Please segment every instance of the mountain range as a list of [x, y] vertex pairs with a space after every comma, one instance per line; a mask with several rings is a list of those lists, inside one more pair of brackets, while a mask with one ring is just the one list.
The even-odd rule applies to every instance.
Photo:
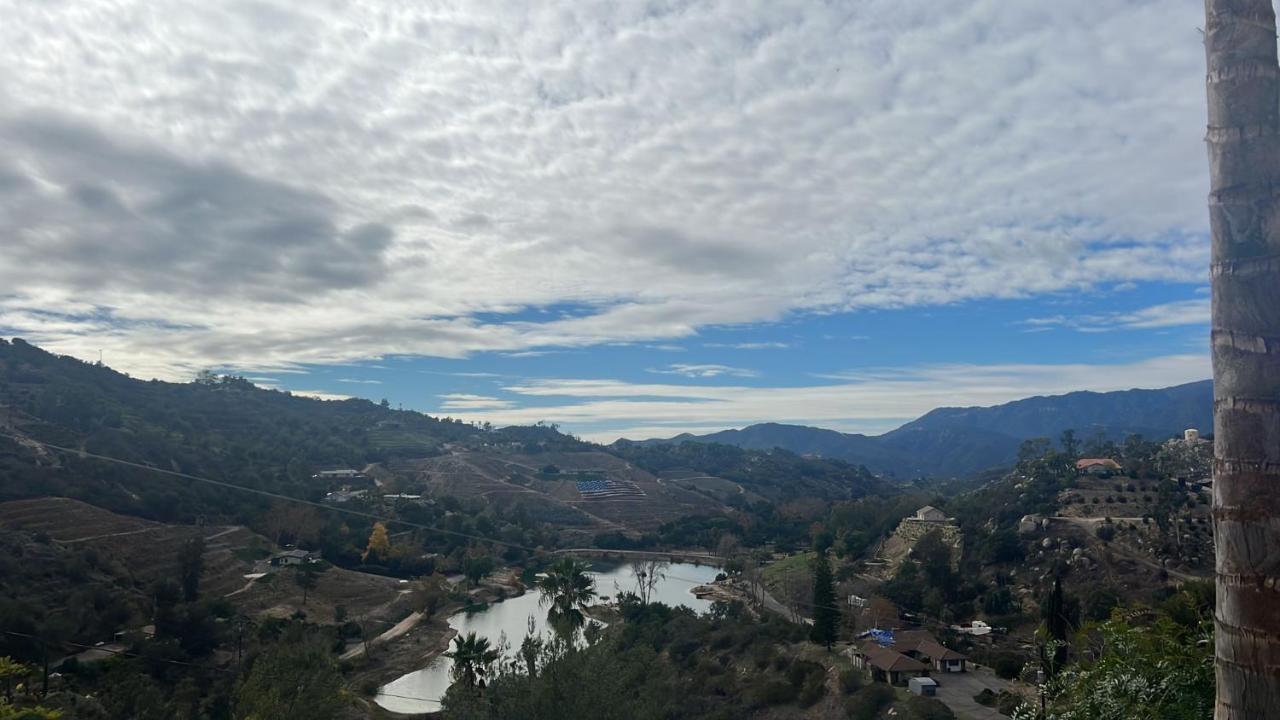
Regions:
[[683, 434], [667, 439], [653, 439], [645, 443], [722, 443], [750, 449], [766, 450], [777, 447], [801, 454], [833, 458], [866, 466], [875, 472], [906, 479], [915, 477], [964, 478], [992, 468], [1013, 464], [1022, 441], [1042, 437], [1056, 439], [1069, 428], [1083, 441], [1100, 436], [1112, 442], [1137, 433], [1151, 440], [1181, 434], [1186, 427], [1209, 431], [1212, 426], [1212, 381], [1206, 380], [1160, 389], [1137, 389], [1102, 393], [1083, 391], [1054, 396], [1037, 396], [990, 407], [945, 407], [936, 409], [892, 431], [876, 436], [845, 433], [817, 427], [764, 423], [702, 435]]

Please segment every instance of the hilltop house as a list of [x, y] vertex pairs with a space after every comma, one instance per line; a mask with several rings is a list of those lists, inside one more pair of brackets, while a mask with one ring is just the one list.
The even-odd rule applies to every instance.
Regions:
[[1108, 458], [1082, 458], [1076, 462], [1076, 469], [1079, 474], [1084, 474], [1104, 477], [1121, 471], [1121, 466], [1115, 460]]
[[948, 519], [944, 512], [934, 507], [927, 505], [918, 509], [912, 519], [916, 521], [930, 523], [945, 523]]
[[958, 524], [938, 508], [926, 505], [918, 509], [913, 515], [903, 518], [893, 533], [880, 547], [879, 558], [883, 563], [880, 570], [886, 577], [891, 576], [908, 556], [920, 539], [932, 532], [936, 532], [950, 549], [953, 568], [957, 568], [962, 552], [962, 538]]
[[290, 549], [272, 556], [270, 564], [274, 566], [293, 566], [317, 562], [321, 559], [319, 553], [297, 549]]

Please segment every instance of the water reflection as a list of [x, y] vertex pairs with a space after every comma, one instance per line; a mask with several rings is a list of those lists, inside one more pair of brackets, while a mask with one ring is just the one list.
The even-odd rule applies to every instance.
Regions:
[[[496, 645], [504, 634], [514, 651], [527, 633], [531, 617], [536, 632], [544, 635], [550, 632], [546, 605], [539, 605], [539, 593], [535, 587], [522, 595], [496, 603], [476, 612], [460, 612], [448, 618], [448, 623], [460, 636], [473, 632]], [[374, 701], [386, 710], [402, 713], [424, 713], [439, 710], [439, 700], [451, 684], [449, 659], [439, 655], [422, 669], [403, 676], [381, 688]], [[691, 591], [694, 585], [711, 582], [719, 571], [717, 567], [684, 563], [667, 565], [663, 575], [650, 576], [648, 593], [651, 601], [672, 605], [684, 605], [699, 613], [709, 611], [712, 602], [693, 597]], [[606, 566], [598, 564], [592, 567], [597, 595], [611, 599], [619, 592], [637, 592], [637, 577], [631, 565]]]

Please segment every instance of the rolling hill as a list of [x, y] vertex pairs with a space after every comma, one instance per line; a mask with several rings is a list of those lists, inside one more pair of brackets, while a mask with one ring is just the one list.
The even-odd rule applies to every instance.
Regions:
[[1212, 428], [1212, 383], [1207, 380], [1156, 390], [1139, 389], [1102, 393], [1082, 391], [1055, 396], [1038, 396], [990, 407], [938, 408], [890, 432], [877, 436], [844, 433], [815, 427], [766, 423], [703, 435], [684, 434], [665, 440], [650, 440], [643, 444], [718, 443], [759, 450], [782, 448], [795, 453], [839, 459], [901, 478], [924, 476], [944, 478], [963, 477], [1012, 462], [1023, 440], [1039, 437], [1057, 438], [1066, 429], [1073, 429], [1081, 440], [1098, 436], [1117, 441], [1133, 433], [1156, 439], [1174, 435], [1191, 426], [1205, 430]]

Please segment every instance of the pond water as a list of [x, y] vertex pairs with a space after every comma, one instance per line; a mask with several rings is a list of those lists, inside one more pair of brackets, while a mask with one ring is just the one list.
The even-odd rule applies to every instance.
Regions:
[[[539, 595], [535, 588], [522, 595], [505, 600], [473, 613], [459, 612], [448, 618], [448, 624], [460, 634], [474, 632], [496, 645], [504, 633], [513, 650], [518, 647], [528, 631], [529, 617], [533, 618], [536, 633], [549, 633], [545, 607], [539, 607]], [[451, 683], [449, 658], [437, 656], [428, 666], [407, 674], [380, 688], [374, 701], [388, 711], [411, 714], [439, 711], [439, 701]], [[709, 610], [712, 603], [692, 596], [691, 589], [697, 585], [711, 582], [720, 570], [713, 566], [676, 563], [665, 568], [666, 577], [655, 586], [651, 600], [673, 606], [684, 605], [701, 614]], [[630, 565], [597, 565], [593, 566], [597, 594], [612, 598], [621, 590], [635, 592], [636, 580]]]

